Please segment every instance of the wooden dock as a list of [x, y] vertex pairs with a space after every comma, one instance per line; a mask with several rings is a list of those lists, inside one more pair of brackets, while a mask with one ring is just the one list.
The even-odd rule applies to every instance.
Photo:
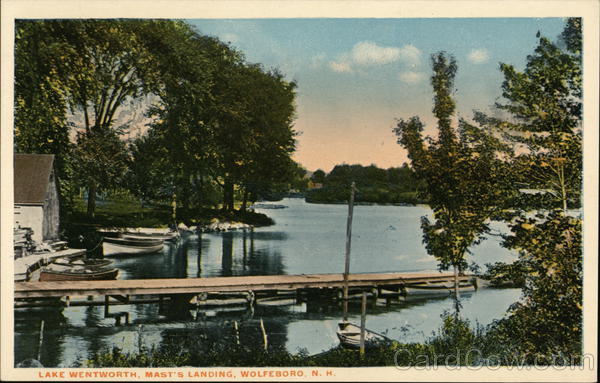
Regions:
[[[280, 275], [169, 279], [151, 279], [96, 281], [27, 282], [15, 282], [14, 295], [15, 300], [21, 299], [44, 298], [56, 298], [80, 296], [107, 296], [154, 295], [162, 296], [177, 295], [192, 295], [206, 293], [288, 291], [327, 289], [329, 291], [343, 288], [344, 282], [344, 274], [316, 274], [304, 275]], [[397, 290], [418, 284], [429, 283], [433, 284], [453, 281], [453, 273], [364, 273], [349, 275], [349, 287], [361, 289], [382, 289]], [[474, 276], [464, 275], [459, 277], [462, 282], [469, 282], [474, 280]]]

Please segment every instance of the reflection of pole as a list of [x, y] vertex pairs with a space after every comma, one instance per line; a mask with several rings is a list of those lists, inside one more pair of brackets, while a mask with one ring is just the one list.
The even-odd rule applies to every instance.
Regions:
[[37, 359], [39, 362], [41, 359], [41, 355], [43, 340], [44, 322], [44, 320], [41, 321], [40, 332], [38, 348]]
[[360, 339], [360, 353], [361, 357], [364, 356], [365, 351], [365, 347], [366, 317], [366, 305], [367, 299], [366, 292], [364, 291], [362, 292], [361, 311], [361, 316]]
[[260, 325], [263, 338], [264, 348], [265, 352], [268, 348], [268, 341], [266, 331], [264, 325], [262, 317], [260, 320]]
[[353, 215], [353, 209], [355, 189], [355, 182], [352, 182], [351, 187], [351, 191], [350, 200], [348, 206], [347, 230], [346, 243], [345, 265], [344, 280], [344, 295], [343, 318], [344, 322], [347, 321], [348, 313], [348, 283], [350, 264], [351, 240], [352, 219]]
[[202, 232], [200, 229], [198, 232], [198, 244], [197, 267], [197, 277], [201, 277], [202, 267], [201, 263], [202, 257]]
[[247, 266], [247, 251], [248, 253], [247, 246], [247, 233], [245, 229], [243, 232], [243, 269], [246, 270]]

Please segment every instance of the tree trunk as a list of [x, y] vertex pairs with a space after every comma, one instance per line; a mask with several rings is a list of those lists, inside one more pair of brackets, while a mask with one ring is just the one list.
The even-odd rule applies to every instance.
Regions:
[[223, 191], [223, 210], [228, 211], [233, 211], [234, 207], [234, 186], [230, 179], [226, 178], [224, 182]]
[[95, 182], [90, 182], [88, 186], [87, 216], [91, 218], [95, 218], [96, 196], [97, 188]]
[[460, 302], [459, 283], [459, 278], [458, 280], [459, 273], [459, 269], [457, 265], [454, 265], [454, 293], [456, 312], [458, 316], [460, 309]]
[[245, 189], [243, 195], [242, 205], [241, 206], [240, 211], [245, 212], [247, 208], [247, 205], [249, 193], [248, 190]]

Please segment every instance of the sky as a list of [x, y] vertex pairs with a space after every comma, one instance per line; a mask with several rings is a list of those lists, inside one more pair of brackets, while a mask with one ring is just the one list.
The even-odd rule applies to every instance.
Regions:
[[455, 80], [457, 111], [462, 118], [471, 118], [474, 110], [487, 111], [501, 96], [502, 75], [499, 70], [499, 62], [511, 64], [522, 70], [537, 44], [536, 32], [553, 40], [562, 32], [565, 20], [561, 18], [502, 18], [388, 19], [358, 18], [352, 19], [194, 19], [186, 21], [196, 27], [200, 33], [218, 37], [244, 53], [248, 62], [263, 64], [265, 68], [278, 68], [289, 79], [297, 82], [297, 117], [294, 129], [299, 132], [295, 160], [310, 171], [321, 169], [328, 172], [338, 163], [372, 165], [384, 168], [400, 166], [407, 161], [406, 152], [397, 144], [393, 129], [398, 118], [406, 119], [416, 115], [426, 124], [426, 133], [435, 131], [435, 120], [431, 112], [433, 95], [429, 81], [431, 74], [430, 55], [443, 50], [457, 58], [458, 70]]

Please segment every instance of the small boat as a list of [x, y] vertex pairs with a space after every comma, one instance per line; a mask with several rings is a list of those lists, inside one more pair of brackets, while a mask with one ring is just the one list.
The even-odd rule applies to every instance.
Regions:
[[180, 236], [178, 232], [158, 233], [133, 232], [132, 232], [125, 232], [120, 234], [121, 238], [128, 239], [140, 240], [155, 239], [166, 241], [173, 241], [177, 240]]
[[76, 281], [99, 280], [113, 280], [117, 278], [119, 270], [115, 268], [103, 267], [73, 266], [68, 266], [56, 264], [51, 264], [41, 269], [40, 274], [39, 281]]
[[[417, 295], [421, 296], [426, 295], [448, 295], [454, 292], [454, 283], [448, 283], [430, 284], [424, 283], [422, 284], [410, 285], [405, 288], [406, 294], [408, 296], [413, 296]], [[459, 284], [459, 292], [469, 292], [477, 290], [473, 283], [463, 283], [465, 282]]]
[[[361, 330], [360, 326], [347, 322], [338, 323], [338, 329], [336, 333], [340, 343], [343, 347], [356, 349], [360, 348], [360, 340]], [[365, 329], [365, 348], [374, 348], [387, 343], [391, 342], [391, 340], [385, 336], [367, 329]]]
[[62, 257], [54, 260], [52, 263], [57, 265], [68, 266], [79, 266], [94, 267], [96, 268], [101, 267], [105, 267], [111, 265], [114, 261], [106, 259], [88, 258], [74, 258]]
[[148, 254], [157, 252], [163, 249], [163, 240], [157, 239], [134, 239], [116, 238], [104, 237], [103, 242], [103, 246], [104, 256], [109, 256], [119, 254], [128, 254], [132, 255], [139, 254]]

